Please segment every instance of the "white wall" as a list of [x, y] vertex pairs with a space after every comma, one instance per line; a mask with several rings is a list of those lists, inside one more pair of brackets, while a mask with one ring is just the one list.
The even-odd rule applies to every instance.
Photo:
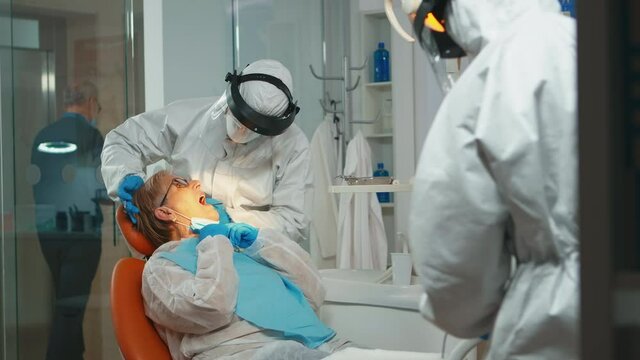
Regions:
[[231, 0], [191, 0], [187, 1], [173, 0], [144, 0], [145, 79], [145, 98], [147, 110], [161, 107], [173, 101], [186, 98], [221, 95], [225, 88], [224, 75], [232, 69], [233, 49], [232, 45]]
[[143, 6], [144, 46], [145, 100], [145, 105], [147, 110], [155, 109], [164, 106], [165, 102], [164, 93], [164, 73], [163, 68], [164, 60], [163, 37], [163, 7], [162, 2], [151, 0], [144, 0]]
[[237, 14], [238, 32], [236, 36], [238, 51], [236, 55], [237, 61], [236, 65], [241, 69], [249, 63], [261, 58], [270, 58], [282, 62], [291, 72], [293, 79], [293, 94], [302, 110], [296, 118], [296, 124], [300, 126], [309, 139], [323, 118], [323, 112], [318, 101], [323, 95], [323, 83], [313, 78], [308, 67], [312, 63], [316, 69], [321, 68], [322, 60], [322, 0], [255, 0], [253, 1], [239, 1]]
[[223, 78], [232, 68], [232, 44], [231, 5], [229, 0], [164, 0], [164, 24], [163, 31], [165, 48], [164, 67], [165, 88], [165, 102], [169, 102], [179, 99], [206, 96], [219, 96], [224, 92], [226, 85]]
[[[324, 49], [323, 53], [324, 67], [324, 73], [322, 67], [322, 63], [318, 62], [313, 64], [314, 68], [318, 74], [326, 76], [342, 76], [343, 72], [343, 58], [346, 52], [348, 53], [349, 40], [346, 35], [349, 29], [345, 29], [345, 22], [349, 22], [350, 8], [350, 3], [343, 0], [324, 0]], [[343, 87], [341, 81], [325, 81], [324, 86], [325, 92], [328, 92], [331, 99], [339, 101], [343, 101]], [[342, 105], [338, 105], [337, 109], [341, 109]]]
[[436, 78], [428, 61], [426, 54], [419, 45], [414, 44], [414, 97], [415, 131], [414, 138], [416, 155], [414, 159], [418, 162], [426, 136], [432, 124], [438, 109], [443, 99], [443, 93], [436, 80]]
[[[233, 29], [232, 0], [144, 0], [145, 61], [145, 98], [147, 110], [158, 108], [178, 99], [207, 96], [220, 96], [225, 88], [224, 75], [235, 67], [241, 69], [249, 63], [262, 58], [272, 58], [280, 61], [291, 71], [294, 82], [294, 96], [302, 110], [295, 121], [310, 138], [323, 116], [318, 100], [323, 94], [323, 83], [311, 77], [308, 64], [322, 65], [322, 1], [272, 0], [237, 1], [235, 16], [237, 28]], [[234, 49], [234, 35], [237, 42]]]

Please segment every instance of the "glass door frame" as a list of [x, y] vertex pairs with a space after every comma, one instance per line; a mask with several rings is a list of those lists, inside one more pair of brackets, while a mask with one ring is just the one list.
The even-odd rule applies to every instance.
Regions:
[[634, 233], [638, 220], [638, 204], [633, 204], [637, 183], [632, 173], [638, 162], [633, 146], [635, 139], [628, 122], [630, 116], [627, 101], [630, 96], [627, 62], [631, 36], [629, 20], [634, 14], [627, 13], [628, 2], [601, 0], [579, 0], [578, 5], [578, 98], [580, 210], [581, 272], [581, 357], [586, 360], [624, 358], [638, 358], [640, 350], [636, 344], [640, 327], [640, 315], [637, 309], [637, 300], [640, 295], [640, 275], [636, 250], [638, 245]]
[[[15, 222], [15, 200], [12, 196], [8, 196], [9, 190], [13, 188], [14, 178], [13, 129], [13, 65], [12, 0], [0, 0], [0, 14], [9, 20], [2, 24], [1, 30], [9, 34], [9, 55], [5, 64], [0, 63], [0, 227], [2, 231], [0, 239], [0, 321], [2, 325], [0, 329], [0, 355], [4, 359], [13, 359], [17, 358], [18, 331], [17, 326], [17, 289], [16, 243]], [[11, 143], [4, 138], [8, 136], [12, 139]], [[9, 69], [5, 74], [4, 69]]]
[[[7, 35], [8, 42], [4, 48], [9, 55], [0, 60], [0, 98], [0, 227], [1, 231], [0, 240], [0, 359], [18, 359], [19, 355], [18, 288], [17, 237], [16, 224], [16, 201], [14, 196], [16, 183], [14, 141], [15, 143], [15, 104], [14, 58], [15, 53], [13, 28], [12, 24], [16, 15], [13, 0], [0, 0], [0, 15], [7, 20], [0, 22], [0, 31]], [[125, 103], [122, 121], [131, 115], [144, 111], [144, 76], [143, 65], [144, 61], [143, 46], [142, 17], [143, 0], [122, 0], [123, 8], [124, 66]], [[121, 240], [115, 223], [113, 221], [114, 245]], [[114, 214], [116, 207], [112, 207]]]

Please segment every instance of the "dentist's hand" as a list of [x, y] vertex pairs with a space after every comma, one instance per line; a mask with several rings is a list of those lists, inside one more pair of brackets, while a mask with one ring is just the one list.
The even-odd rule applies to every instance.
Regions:
[[121, 201], [123, 205], [125, 211], [129, 217], [133, 224], [137, 224], [137, 221], [134, 215], [140, 213], [140, 210], [133, 203], [133, 195], [135, 191], [142, 187], [144, 183], [144, 181], [140, 176], [131, 174], [126, 176], [121, 182], [117, 192], [117, 194]]

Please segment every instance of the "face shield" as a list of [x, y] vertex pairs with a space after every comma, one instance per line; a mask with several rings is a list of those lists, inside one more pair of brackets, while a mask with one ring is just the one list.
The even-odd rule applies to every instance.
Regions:
[[[294, 121], [296, 116], [300, 109], [294, 101], [288, 87], [279, 79], [271, 75], [262, 73], [238, 74], [235, 70], [234, 73], [228, 73], [225, 79], [229, 84], [227, 88], [226, 99], [230, 114], [233, 118], [233, 125], [227, 116], [227, 131], [232, 140], [239, 142], [234, 139], [238, 131], [232, 132], [229, 129], [236, 126], [250, 130], [249, 134], [245, 135], [245, 132], [240, 129], [242, 141], [247, 137], [254, 139], [257, 135], [274, 136], [282, 134]], [[287, 102], [286, 108], [282, 114], [278, 116], [267, 115], [259, 112], [252, 108], [246, 101], [241, 94], [239, 87], [244, 82], [259, 81], [274, 85], [270, 88], [275, 88], [275, 91], [280, 91], [286, 96]]]
[[[426, 53], [441, 88], [446, 93], [450, 90], [455, 81], [459, 66], [459, 58], [466, 56], [464, 51], [448, 34], [446, 26], [446, 17], [450, 10], [448, 0], [425, 0], [421, 1], [411, 0], [403, 0], [403, 10], [413, 18], [413, 31], [421, 47]], [[407, 41], [415, 42], [415, 39], [405, 32], [399, 23], [394, 13], [392, 0], [385, 0], [385, 12], [393, 28]]]
[[257, 139], [260, 135], [244, 126], [237, 120], [229, 110], [225, 114], [226, 128], [227, 134], [232, 141], [239, 144], [245, 144], [253, 140]]

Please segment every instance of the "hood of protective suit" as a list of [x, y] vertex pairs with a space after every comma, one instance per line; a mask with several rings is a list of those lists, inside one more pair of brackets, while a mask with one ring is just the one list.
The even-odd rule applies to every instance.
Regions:
[[[250, 107], [262, 114], [272, 116], [279, 116], [283, 114], [289, 104], [287, 96], [280, 90], [271, 84], [261, 81], [250, 81], [241, 84], [239, 88], [242, 97]], [[286, 85], [293, 96], [293, 86], [292, 77], [288, 69], [278, 61], [269, 59], [262, 59], [252, 63], [242, 70], [242, 74], [262, 73], [270, 75], [279, 79]]]
[[447, 28], [451, 36], [456, 42], [461, 47], [469, 54], [473, 56], [478, 54], [484, 47], [519, 17], [529, 12], [539, 11], [544, 12], [560, 12], [560, 5], [558, 0], [450, 0], [450, 9], [447, 24]]

